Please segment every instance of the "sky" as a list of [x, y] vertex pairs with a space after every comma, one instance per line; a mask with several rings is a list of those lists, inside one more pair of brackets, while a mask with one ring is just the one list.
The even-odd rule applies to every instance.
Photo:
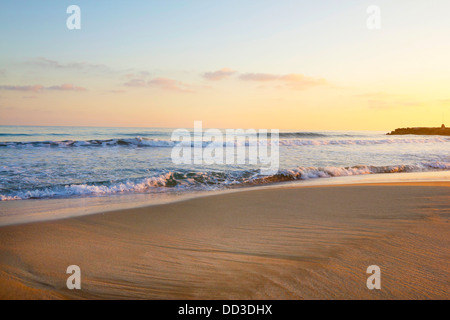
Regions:
[[[239, 128], [315, 130], [388, 130], [409, 126], [440, 126], [444, 118], [450, 126], [450, 2], [446, 0], [351, 0], [343, 1], [327, 0], [313, 1], [291, 0], [202, 1], [198, 0], [122, 1], [103, 0], [17, 1], [2, 0], [0, 4], [0, 125], [110, 126], [186, 128], [199, 119], [208, 128]], [[72, 15], [65, 12], [71, 4], [80, 7], [81, 29], [68, 30], [66, 20]], [[366, 22], [374, 16], [366, 11], [370, 5], [380, 8], [380, 29], [369, 29]]]

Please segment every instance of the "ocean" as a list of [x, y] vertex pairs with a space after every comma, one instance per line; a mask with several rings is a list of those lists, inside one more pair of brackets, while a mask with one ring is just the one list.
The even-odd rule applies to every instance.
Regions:
[[216, 191], [296, 180], [331, 179], [335, 177], [387, 173], [426, 172], [450, 170], [450, 137], [438, 136], [386, 136], [385, 132], [347, 131], [279, 131], [279, 171], [269, 175], [263, 174], [258, 166], [250, 164], [225, 165], [221, 164], [176, 164], [172, 161], [171, 152], [178, 142], [171, 141], [172, 129], [150, 128], [54, 127], [11, 126], [0, 126], [0, 201], [20, 201], [28, 199], [44, 199], [86, 197], [101, 197], [120, 194], [151, 194], [188, 193], [192, 191]]

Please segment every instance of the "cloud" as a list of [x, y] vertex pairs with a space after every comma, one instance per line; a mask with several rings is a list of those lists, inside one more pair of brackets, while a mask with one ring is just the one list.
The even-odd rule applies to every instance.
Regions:
[[145, 87], [149, 84], [143, 79], [132, 79], [130, 80], [124, 84], [125, 86], [136, 87]]
[[0, 85], [0, 90], [9, 91], [16, 91], [35, 92], [39, 92], [43, 90], [45, 86], [39, 85], [20, 86], [14, 85]]
[[65, 91], [86, 91], [87, 89], [85, 88], [76, 86], [72, 84], [65, 84], [61, 85], [53, 86], [45, 88], [47, 90]]
[[7, 91], [12, 91], [33, 92], [41, 92], [45, 90], [62, 91], [86, 91], [87, 89], [70, 84], [65, 84], [59, 85], [44, 87], [46, 86], [40, 85], [29, 85], [25, 86], [15, 85], [0, 85], [0, 90]]
[[159, 77], [148, 81], [148, 85], [151, 87], [157, 87], [162, 89], [167, 90], [186, 93], [194, 93], [193, 86], [192, 86], [179, 81], [167, 78]]
[[236, 72], [236, 71], [232, 69], [228, 68], [222, 68], [222, 69], [212, 72], [207, 72], [203, 74], [203, 77], [208, 80], [216, 81], [221, 80], [225, 78], [229, 77], [237, 73]]
[[248, 74], [243, 74], [239, 77], [241, 80], [248, 81], [264, 82], [269, 81], [274, 81], [279, 79], [281, 77], [276, 75], [271, 74], [259, 73], [246, 73]]
[[42, 57], [37, 58], [32, 60], [27, 63], [31, 65], [44, 68], [53, 69], [70, 69], [87, 71], [110, 72], [112, 71], [108, 66], [99, 64], [93, 64], [85, 62], [59, 63], [60, 62]]
[[147, 87], [160, 88], [160, 89], [172, 91], [184, 93], [191, 93], [195, 92], [194, 86], [185, 83], [177, 80], [162, 77], [158, 77], [153, 79], [147, 80], [140, 78], [135, 78], [128, 81], [123, 85], [130, 87]]
[[143, 79], [149, 76], [150, 74], [149, 72], [145, 71], [140, 71], [133, 73], [129, 73], [124, 76], [129, 79], [135, 78], [142, 79]]
[[124, 76], [128, 79], [135, 78], [142, 78], [147, 77], [151, 74], [148, 71], [138, 70], [132, 68], [124, 69], [115, 69], [103, 64], [97, 64], [86, 62], [74, 62], [64, 63], [54, 60], [48, 59], [44, 57], [39, 57], [28, 61], [24, 64], [31, 66], [45, 69], [50, 70], [74, 70], [87, 73], [87, 72], [102, 73], [112, 75]]
[[130, 73], [125, 75], [125, 78], [130, 80], [123, 84], [126, 86], [133, 87], [147, 87], [148, 85], [148, 78], [150, 74], [149, 72], [143, 71], [139, 71], [141, 72]]
[[292, 89], [297, 90], [303, 90], [311, 87], [328, 85], [328, 83], [325, 79], [321, 78], [316, 78], [305, 76], [301, 74], [291, 74], [281, 75], [262, 73], [247, 73], [239, 76], [239, 79], [244, 81], [259, 82], [275, 82], [279, 85]]
[[354, 96], [356, 97], [366, 99], [369, 108], [378, 109], [389, 109], [401, 107], [413, 107], [420, 106], [423, 104], [417, 101], [409, 100], [406, 96], [402, 95], [394, 94], [383, 92], [375, 92], [371, 93], [358, 94]]

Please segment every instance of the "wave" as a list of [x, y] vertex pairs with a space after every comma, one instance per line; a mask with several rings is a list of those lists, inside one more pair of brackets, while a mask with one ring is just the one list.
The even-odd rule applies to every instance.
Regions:
[[356, 137], [364, 137], [364, 135], [359, 134], [339, 133], [335, 133], [331, 132], [327, 133], [309, 132], [280, 132], [279, 135], [280, 138], [316, 138], [337, 137], [349, 137], [347, 138]]
[[33, 136], [32, 134], [28, 134], [16, 133], [12, 134], [14, 133], [0, 133], [0, 136]]
[[415, 144], [426, 143], [441, 143], [450, 142], [450, 139], [445, 137], [437, 137], [435, 138], [420, 138], [388, 139], [355, 139], [333, 140], [307, 140], [303, 139], [287, 140], [280, 140], [279, 144], [282, 146], [296, 146], [319, 145], [368, 145], [391, 144], [410, 144], [417, 143]]
[[364, 175], [369, 174], [392, 173], [415, 172], [437, 171], [444, 170], [450, 170], [450, 162], [427, 162], [413, 165], [399, 165], [377, 166], [372, 166], [362, 165], [350, 167], [299, 167], [295, 169], [283, 170], [276, 174], [271, 176], [261, 177], [257, 178], [252, 181], [253, 184], [263, 184], [271, 182], [277, 182], [297, 180], [303, 180], [319, 178], [328, 178], [344, 176]]
[[279, 135], [280, 138], [288, 138], [299, 137], [297, 138], [306, 137], [304, 138], [324, 137], [331, 136], [329, 135], [320, 133], [310, 132], [280, 132]]
[[44, 133], [40, 134], [32, 133], [29, 134], [25, 133], [0, 133], [0, 136], [9, 136], [13, 137], [16, 136], [20, 137], [21, 136], [26, 136], [30, 137], [35, 136], [69, 136], [72, 134], [60, 133]]
[[[312, 132], [281, 132], [278, 137], [303, 137], [307, 138], [324, 137], [336, 136], [341, 137], [353, 137], [356, 135], [344, 134], [327, 134]], [[35, 136], [69, 136], [73, 134], [65, 133], [0, 133], [0, 136], [8, 136], [12, 137], [17, 136], [17, 137], [24, 136], [30, 137]], [[164, 135], [164, 133], [158, 132], [129, 132], [131, 133], [126, 132], [122, 132], [115, 135], [115, 136], [134, 137], [155, 137]]]
[[182, 171], [161, 173], [162, 175], [117, 182], [102, 182], [81, 184], [59, 185], [28, 190], [5, 190], [4, 194], [0, 194], [0, 201], [80, 196], [96, 196], [127, 193], [142, 193], [156, 191], [165, 191], [170, 189], [193, 190], [218, 190], [233, 187], [258, 185], [298, 180], [306, 180], [311, 179], [385, 173], [419, 172], [430, 171], [450, 170], [450, 162], [426, 162], [412, 165], [401, 165], [373, 166], [363, 165], [348, 167], [301, 167], [285, 170], [280, 170], [277, 174], [266, 176], [261, 175], [259, 170], [247, 170], [239, 172], [204, 172]]
[[245, 179], [249, 175], [255, 175], [257, 171], [249, 171], [238, 174], [219, 172], [180, 172], [168, 172], [157, 176], [110, 183], [101, 182], [85, 184], [59, 185], [29, 190], [16, 190], [8, 192], [10, 194], [0, 194], [0, 201], [14, 200], [77, 196], [96, 195], [104, 195], [126, 193], [140, 193], [159, 188], [196, 189], [206, 190], [207, 189], [215, 189], [220, 186], [239, 184], [238, 179]]
[[[113, 139], [99, 140], [83, 140], [77, 141], [73, 140], [55, 141], [50, 141], [0, 142], [0, 147], [114, 147], [118, 146], [139, 147], [173, 147], [180, 143], [168, 140], [153, 139], [142, 137], [136, 137], [134, 138]], [[334, 139], [279, 139], [279, 146], [298, 146], [321, 145], [371, 145], [384, 144], [437, 143], [443, 143], [450, 142], [450, 138], [444, 137], [434, 137], [430, 138], [397, 138], [375, 139], [342, 139], [338, 140]], [[263, 140], [252, 139], [244, 141], [234, 141], [235, 146], [263, 145], [270, 144], [270, 140]], [[206, 141], [202, 143], [203, 147], [218, 143]], [[224, 141], [223, 146], [230, 145]], [[195, 143], [191, 143], [192, 148]]]
[[132, 139], [123, 138], [125, 139], [88, 140], [82, 140], [78, 141], [74, 140], [54, 141], [36, 141], [14, 142], [0, 142], [0, 147], [99, 147], [122, 146], [149, 147], [172, 147], [176, 145], [176, 143], [171, 141], [154, 139], [148, 139], [140, 137]]

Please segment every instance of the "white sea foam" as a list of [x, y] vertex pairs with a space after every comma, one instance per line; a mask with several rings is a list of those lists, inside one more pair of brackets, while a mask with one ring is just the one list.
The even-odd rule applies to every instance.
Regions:
[[286, 170], [280, 170], [278, 174], [269, 176], [262, 176], [256, 171], [244, 171], [239, 174], [219, 172], [169, 172], [157, 176], [121, 182], [113, 182], [105, 184], [75, 184], [17, 191], [10, 194], [0, 194], [0, 201], [62, 197], [102, 195], [125, 193], [136, 193], [151, 192], [157, 188], [162, 191], [174, 188], [192, 190], [202, 190], [221, 189], [234, 186], [263, 184], [293, 180], [306, 180], [311, 179], [386, 173], [417, 172], [444, 170], [450, 170], [450, 162], [426, 162], [413, 165], [368, 166], [364, 165], [349, 167], [302, 167]]
[[[139, 147], [152, 147], [156, 148], [173, 147], [179, 143], [174, 141], [167, 140], [143, 138], [138, 136], [138, 137], [130, 139], [87, 140], [77, 141], [68, 140], [64, 141], [36, 141], [14, 142], [0, 142], [0, 147], [112, 147], [120, 146]], [[392, 144], [420, 144], [443, 143], [450, 143], [450, 138], [444, 137], [431, 137], [427, 138], [397, 138], [375, 139], [284, 139], [279, 139], [279, 146], [311, 146], [334, 145], [369, 145]], [[236, 146], [263, 145], [270, 144], [270, 140], [258, 139], [250, 139], [245, 141], [241, 140], [234, 141], [230, 144]], [[218, 146], [217, 142], [204, 141], [201, 146], [205, 147], [211, 145]], [[223, 146], [228, 146], [231, 142], [223, 142]]]

